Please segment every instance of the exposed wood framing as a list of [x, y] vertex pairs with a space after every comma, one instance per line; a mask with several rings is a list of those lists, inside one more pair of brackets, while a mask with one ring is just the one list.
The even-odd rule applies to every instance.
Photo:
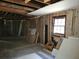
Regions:
[[37, 3], [29, 2], [25, 5], [27, 5], [32, 6], [37, 8], [38, 9], [42, 7], [42, 6]]
[[29, 7], [24, 7], [16, 5], [4, 3], [0, 3], [1, 6], [9, 7], [12, 8], [25, 10], [25, 11], [30, 12], [34, 11], [36, 9], [27, 8]]
[[55, 3], [63, 0], [52, 0], [49, 2], [50, 4]]
[[25, 0], [25, 3], [27, 3], [32, 0]]
[[48, 5], [52, 3], [54, 3], [62, 0], [0, 0], [0, 10], [8, 12], [20, 14], [25, 15], [30, 12], [32, 12], [40, 8]]
[[3, 6], [0, 5], [0, 10], [2, 10], [8, 12], [21, 14], [25, 15], [27, 13], [29, 13], [25, 11], [25, 10], [13, 8], [9, 7]]
[[46, 4], [40, 1], [32, 0], [31, 1], [32, 3], [40, 5], [42, 7], [46, 6], [47, 5], [49, 4]]
[[24, 7], [26, 7], [34, 9], [39, 9], [35, 7], [31, 5], [31, 6], [28, 4], [23, 3], [25, 2], [17, 2], [9, 0], [1, 0], [0, 2], [2, 2], [12, 4]]
[[22, 28], [23, 20], [21, 20], [19, 28], [18, 35], [19, 37], [21, 34]]
[[26, 15], [22, 14], [24, 15], [20, 14], [19, 14], [11, 12], [0, 11], [0, 19], [13, 20], [20, 20], [24, 19], [25, 20], [29, 20], [33, 18], [35, 18], [35, 16]]
[[11, 26], [11, 32], [13, 35], [13, 20], [10, 20]]
[[35, 1], [40, 1], [46, 3], [52, 0], [37, 0]]

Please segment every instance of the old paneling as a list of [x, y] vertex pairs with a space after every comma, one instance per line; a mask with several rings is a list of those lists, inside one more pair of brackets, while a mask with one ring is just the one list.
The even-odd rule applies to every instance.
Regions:
[[65, 33], [65, 37], [72, 36], [79, 36], [79, 30], [78, 32], [79, 28], [78, 29], [79, 24], [78, 17], [79, 19], [78, 15], [79, 17], [79, 11], [76, 11], [76, 13], [74, 8], [73, 10], [69, 10], [60, 12], [58, 12], [48, 15], [46, 15], [39, 17], [37, 23], [38, 21], [38, 30], [40, 33], [40, 37], [41, 41], [44, 41], [41, 43], [45, 43], [45, 26], [47, 23], [48, 27], [48, 41], [50, 42], [51, 41], [51, 37], [53, 32], [53, 17], [56, 16], [66, 15], [66, 24], [65, 31], [66, 29]]

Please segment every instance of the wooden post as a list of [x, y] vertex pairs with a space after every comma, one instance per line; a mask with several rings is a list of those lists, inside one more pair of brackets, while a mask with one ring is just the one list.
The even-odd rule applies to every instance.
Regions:
[[20, 36], [22, 28], [23, 20], [21, 20], [18, 33], [18, 36]]
[[13, 20], [10, 20], [11, 26], [11, 33], [13, 36]]

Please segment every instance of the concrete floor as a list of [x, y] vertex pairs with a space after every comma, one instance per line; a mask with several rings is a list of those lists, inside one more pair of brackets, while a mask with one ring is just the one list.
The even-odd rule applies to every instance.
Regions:
[[[53, 59], [53, 56], [45, 51], [43, 49], [40, 45], [32, 44], [30, 44], [19, 46], [18, 45], [15, 47], [16, 46], [10, 43], [6, 44], [8, 43], [4, 44], [2, 45], [4, 46], [0, 47], [1, 48], [3, 49], [1, 49], [0, 54], [0, 59]], [[1, 42], [1, 44], [2, 44], [2, 43]], [[4, 48], [2, 48], [2, 47], [3, 47]], [[12, 48], [11, 49], [11, 47], [12, 47]]]

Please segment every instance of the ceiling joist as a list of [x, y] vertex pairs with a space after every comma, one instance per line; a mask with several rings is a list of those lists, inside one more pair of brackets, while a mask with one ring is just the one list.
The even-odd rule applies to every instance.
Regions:
[[8, 20], [29, 20], [35, 17], [35, 16], [24, 15], [20, 14], [12, 13], [10, 12], [0, 11], [0, 20], [5, 20], [3, 19]]
[[0, 0], [0, 9], [5, 11], [10, 12], [22, 14], [26, 14], [30, 12], [32, 12], [38, 9], [48, 5], [52, 3], [54, 3], [59, 1], [61, 0]]
[[39, 9], [38, 8], [28, 5], [24, 4], [26, 3], [20, 2], [21, 3], [9, 0], [1, 0], [0, 2], [8, 3], [9, 4], [18, 5], [19, 6], [31, 8], [37, 10], [35, 9]]
[[11, 7], [1, 6], [0, 4], [0, 10], [13, 13], [21, 14], [25, 15], [27, 13], [29, 13], [25, 11], [25, 10], [12, 8]]
[[26, 0], [23, 2], [27, 3], [32, 0]]
[[35, 0], [31, 0], [32, 3], [39, 5], [42, 7], [47, 6], [45, 5], [49, 5], [40, 1]]
[[35, 10], [36, 9], [32, 9], [27, 7], [18, 6], [20, 5], [9, 4], [1, 2], [0, 5], [13, 8], [25, 10], [31, 12]]

